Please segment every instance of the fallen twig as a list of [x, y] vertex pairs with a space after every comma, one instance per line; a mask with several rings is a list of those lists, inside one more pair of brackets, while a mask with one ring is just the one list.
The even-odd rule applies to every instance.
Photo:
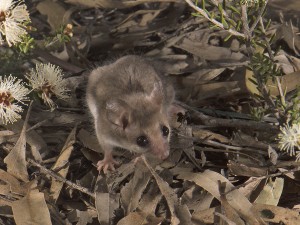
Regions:
[[47, 174], [59, 181], [64, 183], [71, 187], [72, 188], [80, 191], [92, 197], [93, 198], [95, 198], [95, 194], [91, 192], [86, 188], [76, 184], [59, 175], [51, 170], [46, 168], [40, 164], [31, 159], [28, 159], [28, 162], [33, 165], [37, 167], [41, 170], [42, 173]]

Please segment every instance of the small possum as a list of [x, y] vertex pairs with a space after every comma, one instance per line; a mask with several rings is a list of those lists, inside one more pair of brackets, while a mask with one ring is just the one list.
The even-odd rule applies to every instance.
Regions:
[[170, 148], [169, 145], [171, 130], [169, 123], [168, 114], [174, 99], [174, 88], [169, 84], [167, 84], [163, 78], [149, 61], [141, 57], [132, 55], [122, 57], [112, 64], [94, 69], [89, 76], [86, 94], [86, 99], [88, 107], [93, 117], [97, 138], [104, 152], [104, 159], [97, 163], [97, 169], [106, 173], [108, 169], [114, 170], [115, 164], [119, 164], [113, 159], [112, 152], [114, 147], [120, 147], [139, 154], [150, 152], [160, 159], [166, 159], [169, 155]]

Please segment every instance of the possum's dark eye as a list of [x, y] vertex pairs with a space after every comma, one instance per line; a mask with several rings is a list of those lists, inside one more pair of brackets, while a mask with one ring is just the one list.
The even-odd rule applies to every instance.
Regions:
[[141, 147], [145, 147], [149, 145], [149, 141], [147, 137], [143, 135], [141, 136], [139, 136], [136, 140], [137, 145]]
[[169, 134], [169, 128], [165, 126], [162, 126], [161, 129], [163, 136], [167, 137]]

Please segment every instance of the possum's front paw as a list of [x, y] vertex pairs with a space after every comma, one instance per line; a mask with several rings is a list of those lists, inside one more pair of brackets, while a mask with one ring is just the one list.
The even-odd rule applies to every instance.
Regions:
[[115, 165], [119, 165], [119, 161], [118, 163], [117, 161], [113, 159], [112, 155], [111, 154], [109, 155], [105, 155], [104, 159], [103, 160], [99, 160], [97, 163], [97, 169], [100, 173], [102, 169], [105, 175], [106, 173], [107, 175], [108, 170], [115, 171]]

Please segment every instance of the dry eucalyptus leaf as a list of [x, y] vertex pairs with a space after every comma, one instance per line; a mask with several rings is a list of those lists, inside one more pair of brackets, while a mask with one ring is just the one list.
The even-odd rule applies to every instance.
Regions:
[[294, 66], [292, 65], [292, 61], [291, 61], [289, 56], [282, 50], [278, 52], [278, 53], [274, 58], [274, 59], [277, 63], [277, 64], [282, 70], [283, 74], [287, 74], [295, 72]]
[[257, 190], [258, 186], [260, 189], [260, 183], [264, 181], [261, 181], [266, 179], [260, 178], [251, 177], [244, 183], [247, 183], [248, 184], [238, 189], [240, 193], [244, 195], [245, 197], [249, 198], [252, 193], [253, 195], [253, 191], [260, 191], [262, 188], [259, 190]]
[[205, 210], [209, 208], [214, 198], [211, 194], [206, 191], [195, 185], [192, 186], [192, 187], [184, 192], [181, 198], [182, 198], [182, 203], [187, 205], [190, 210], [196, 211], [200, 211]]
[[246, 87], [249, 92], [250, 93], [254, 95], [259, 95], [260, 93], [257, 88], [257, 86], [251, 81], [256, 81], [253, 71], [246, 69], [245, 76], [245, 83]]
[[35, 225], [52, 225], [51, 219], [50, 218], [50, 214], [43, 193], [39, 192], [39, 191], [36, 187], [31, 189], [30, 189], [26, 196], [19, 200], [17, 200], [12, 203], [12, 207], [14, 218], [15, 221], [17, 225], [22, 225], [26, 224]]
[[99, 144], [96, 136], [90, 132], [84, 129], [80, 129], [77, 136], [80, 141], [81, 141], [84, 146], [88, 148], [97, 152], [101, 152], [102, 150]]
[[[30, 145], [32, 154], [36, 162], [41, 162], [42, 160], [41, 154], [47, 152], [47, 145], [43, 138], [42, 138], [40, 134], [33, 130], [26, 132], [26, 142]], [[23, 120], [18, 120], [18, 121], [12, 124], [9, 124], [5, 126], [8, 129], [14, 132], [14, 133], [18, 133], [21, 132], [24, 122]], [[31, 111], [31, 120], [34, 115], [33, 111], [32, 113]], [[31, 128], [29, 127], [31, 126], [27, 125], [27, 129]]]
[[61, 25], [66, 24], [68, 20], [68, 18], [64, 18], [66, 11], [63, 6], [59, 3], [59, 1], [44, 0], [44, 1], [39, 2], [36, 8], [42, 15], [46, 15], [48, 18], [47, 20], [53, 31], [55, 31], [59, 29]]
[[273, 149], [269, 144], [268, 149], [268, 155], [270, 159], [269, 161], [273, 164], [271, 165], [276, 165], [277, 163], [278, 158], [278, 154], [275, 149]]
[[[79, 5], [95, 8], [101, 7], [99, 8], [126, 8], [135, 6], [140, 4], [147, 3], [147, 1], [139, 0], [132, 1], [132, 0], [89, 0], [69, 0], [65, 1], [76, 5], [80, 4]], [[163, 1], [168, 2], [179, 2], [179, 0], [157, 0], [157, 2]], [[154, 0], [148, 0], [149, 3]]]
[[10, 185], [8, 184], [0, 184], [0, 194], [6, 196], [10, 194]]
[[[176, 165], [179, 161], [182, 156], [182, 152], [185, 152], [189, 158], [196, 162], [194, 149], [193, 145], [192, 128], [189, 126], [182, 124], [176, 130], [178, 133], [179, 137], [185, 137], [183, 138], [178, 138], [171, 140], [171, 148], [172, 154], [171, 152], [169, 159], [168, 157], [168, 162], [172, 162], [173, 165]], [[172, 150], [173, 147], [177, 149]]]
[[18, 140], [15, 145], [10, 152], [4, 159], [4, 161], [7, 165], [7, 172], [22, 180], [23, 181], [28, 181], [27, 163], [26, 160], [26, 133], [27, 125], [31, 109], [31, 104], [30, 104], [22, 129], [20, 136]]
[[[17, 179], [13, 176], [5, 171], [0, 169], [0, 180], [4, 182], [8, 185], [9, 189], [10, 192], [14, 194], [20, 195], [24, 195], [26, 194], [27, 188], [23, 187]], [[7, 186], [5, 185], [3, 185], [3, 187], [4, 189], [1, 190], [5, 191]], [[2, 195], [2, 192], [1, 193]]]
[[300, 7], [300, 2], [297, 0], [288, 0], [290, 1], [282, 0], [272, 0], [271, 2], [270, 0], [270, 5], [277, 7], [280, 9], [285, 10], [294, 10], [299, 11]]
[[93, 8], [99, 8], [97, 7], [104, 8], [123, 8], [124, 6], [124, 4], [119, 0], [112, 0], [114, 1], [108, 0], [67, 0], [66, 2], [76, 5], [80, 5]]
[[193, 225], [194, 224], [214, 224], [214, 213], [216, 212], [216, 208], [208, 208], [210, 209], [198, 211], [193, 213], [192, 218]]
[[121, 190], [121, 201], [127, 215], [130, 211], [131, 212], [137, 208], [140, 199], [150, 179], [150, 173], [148, 169], [146, 168], [144, 164], [139, 161], [136, 165], [135, 172], [133, 177]]
[[[299, 77], [300, 71], [295, 71], [297, 72], [290, 73], [278, 78], [281, 84], [282, 92], [287, 93], [296, 89], [299, 85], [300, 84]], [[246, 86], [249, 92], [249, 93], [253, 94], [260, 95], [260, 94], [256, 86], [251, 80], [256, 80], [252, 71], [248, 70], [246, 70], [245, 80], [246, 82]], [[270, 94], [275, 96], [279, 95], [279, 93], [278, 86], [276, 80], [274, 83], [270, 78], [267, 83], [267, 86], [270, 92]]]
[[96, 192], [95, 195], [95, 205], [97, 210], [98, 216], [98, 220], [101, 224], [106, 225], [108, 225], [110, 221], [110, 214], [111, 216], [110, 209], [110, 194], [108, 193], [104, 193]]
[[201, 104], [201, 99], [203, 102], [203, 100], [215, 98], [215, 99], [236, 96], [241, 94], [245, 91], [241, 85], [241, 82], [237, 81], [227, 81], [225, 82], [218, 82], [206, 84], [198, 85], [194, 85], [194, 86], [191, 93], [190, 93], [193, 99], [196, 99], [195, 103], [199, 104], [199, 101]]
[[283, 189], [284, 185], [284, 181], [283, 178], [275, 178], [275, 182], [270, 179], [269, 180], [266, 184], [261, 192], [257, 198], [256, 197], [255, 203], [271, 205], [277, 205], [280, 199]]
[[215, 46], [208, 45], [202, 43], [206, 43], [196, 40], [192, 40], [189, 38], [184, 38], [181, 42], [174, 45], [176, 47], [184, 50], [190, 53], [206, 60], [220, 60], [225, 61], [223, 60], [237, 61], [239, 62], [244, 60], [245, 58], [244, 54], [233, 52], [227, 48]]
[[237, 190], [229, 191], [234, 188], [230, 181], [228, 180], [220, 174], [206, 169], [203, 173], [191, 173], [187, 172], [179, 173], [178, 179], [187, 180], [193, 182], [206, 190], [212, 194], [216, 198], [220, 201], [219, 182], [226, 183], [225, 192], [230, 191], [226, 196], [228, 202], [243, 218], [251, 224], [259, 223], [260, 219], [257, 215], [253, 214], [252, 209], [252, 205], [246, 197], [244, 196]]
[[298, 225], [300, 220], [300, 216], [298, 211], [290, 209], [271, 205], [259, 204], [254, 204], [253, 206], [255, 211], [257, 211], [262, 217], [266, 222], [272, 222], [278, 224], [294, 225]]
[[[227, 165], [231, 173], [237, 176], [255, 177], [259, 177], [264, 176], [268, 174], [268, 170], [267, 168], [259, 167], [258, 165], [250, 166], [246, 165], [243, 163], [239, 163], [232, 160], [229, 160], [228, 164]], [[255, 167], [256, 166], [258, 167]]]
[[89, 210], [85, 211], [81, 211], [76, 209], [77, 210], [74, 210], [70, 213], [68, 215], [68, 220], [73, 223], [73, 222], [77, 222], [76, 225], [86, 225], [93, 222], [93, 214], [92, 216]]
[[163, 218], [152, 217], [148, 217], [142, 212], [132, 212], [127, 216], [121, 219], [117, 224], [118, 225], [152, 225], [159, 224], [162, 222]]
[[4, 143], [6, 140], [8, 135], [9, 136], [10, 136], [14, 134], [14, 132], [9, 130], [2, 130], [4, 131], [0, 131], [0, 144]]
[[191, 220], [191, 216], [188, 210], [186, 210], [186, 207], [181, 205], [178, 198], [177, 198], [175, 193], [173, 189], [168, 185], [168, 183], [163, 180], [154, 170], [148, 163], [145, 158], [146, 157], [142, 157], [146, 165], [150, 171], [156, 182], [162, 194], [165, 198], [167, 202], [171, 215], [171, 223], [172, 225], [176, 225], [181, 223], [181, 221], [189, 221]]
[[[282, 91], [285, 93], [295, 90], [299, 87], [300, 83], [299, 74], [300, 76], [300, 71], [298, 71], [288, 74], [285, 75], [279, 78], [281, 85]], [[278, 87], [277, 86], [277, 82], [273, 83], [270, 79], [267, 83], [269, 89], [271, 94], [275, 96], [278, 95], [279, 95]]]
[[135, 171], [135, 164], [134, 160], [135, 160], [134, 158], [131, 162], [122, 164], [116, 171], [115, 175], [111, 184], [112, 186], [116, 187], [120, 186], [121, 183], [125, 181], [127, 177]]
[[68, 111], [52, 111], [54, 112], [48, 111], [42, 111], [38, 112], [33, 112], [31, 117], [31, 121], [37, 123], [43, 120], [48, 120], [48, 122], [44, 123], [43, 126], [50, 127], [63, 126], [70, 127], [74, 127], [78, 122], [79, 121], [84, 121], [86, 120], [86, 116], [84, 115]]
[[[76, 133], [77, 127], [75, 127], [71, 132], [68, 137], [63, 148], [62, 149], [60, 154], [57, 160], [54, 165], [53, 164], [52, 170], [58, 170], [60, 171], [56, 172], [64, 178], [66, 178], [69, 168], [68, 161], [69, 163], [69, 158], [74, 148], [73, 145], [75, 143], [76, 139]], [[63, 183], [59, 181], [52, 179], [51, 187], [50, 189], [51, 195], [54, 201], [58, 199], [60, 192], [63, 186]]]
[[208, 82], [213, 80], [220, 76], [223, 71], [224, 73], [225, 68], [220, 68], [216, 69], [201, 69], [196, 71], [183, 79], [183, 85], [188, 86], [190, 86], [208, 83]]
[[115, 211], [120, 208], [119, 199], [120, 201], [120, 194], [116, 193], [111, 189], [110, 188], [107, 183], [107, 177], [103, 176], [100, 173], [97, 179], [97, 184], [95, 192], [95, 204], [98, 216], [98, 220], [101, 224], [106, 225], [111, 224], [111, 219], [113, 218], [114, 214]]
[[159, 189], [156, 184], [152, 183], [151, 183], [149, 188], [147, 192], [143, 194], [141, 200], [140, 200], [138, 209], [139, 211], [143, 211], [145, 215], [155, 215], [155, 212], [157, 205], [161, 199], [162, 196], [160, 192], [159, 193]]
[[217, 140], [222, 143], [226, 143], [226, 144], [230, 143], [230, 140], [226, 137], [220, 134], [207, 130], [196, 127], [193, 127], [193, 136], [200, 139], [201, 140]]
[[7, 165], [7, 171], [11, 174], [20, 179], [24, 181], [28, 181], [28, 174], [26, 164], [27, 166], [25, 152], [26, 154], [26, 140], [25, 133], [22, 132], [16, 144], [10, 152], [5, 158], [4, 161]]
[[[231, 206], [227, 200], [225, 194], [221, 194], [221, 195], [220, 199], [223, 211], [222, 213], [221, 220], [223, 220], [227, 221], [228, 224], [232, 224], [233, 220], [234, 221], [234, 225], [245, 225], [245, 224], [242, 219], [239, 215], [237, 211], [232, 207]], [[219, 215], [218, 213], [217, 215]]]
[[298, 55], [299, 55], [300, 45], [300, 40], [299, 36], [297, 36], [295, 29], [295, 28], [290, 20], [290, 23], [288, 24], [282, 24], [278, 29], [277, 27], [276, 33], [275, 40], [283, 39], [292, 50]]
[[299, 71], [300, 69], [300, 59], [294, 56], [288, 56], [288, 57], [292, 64], [294, 68], [294, 71]]

